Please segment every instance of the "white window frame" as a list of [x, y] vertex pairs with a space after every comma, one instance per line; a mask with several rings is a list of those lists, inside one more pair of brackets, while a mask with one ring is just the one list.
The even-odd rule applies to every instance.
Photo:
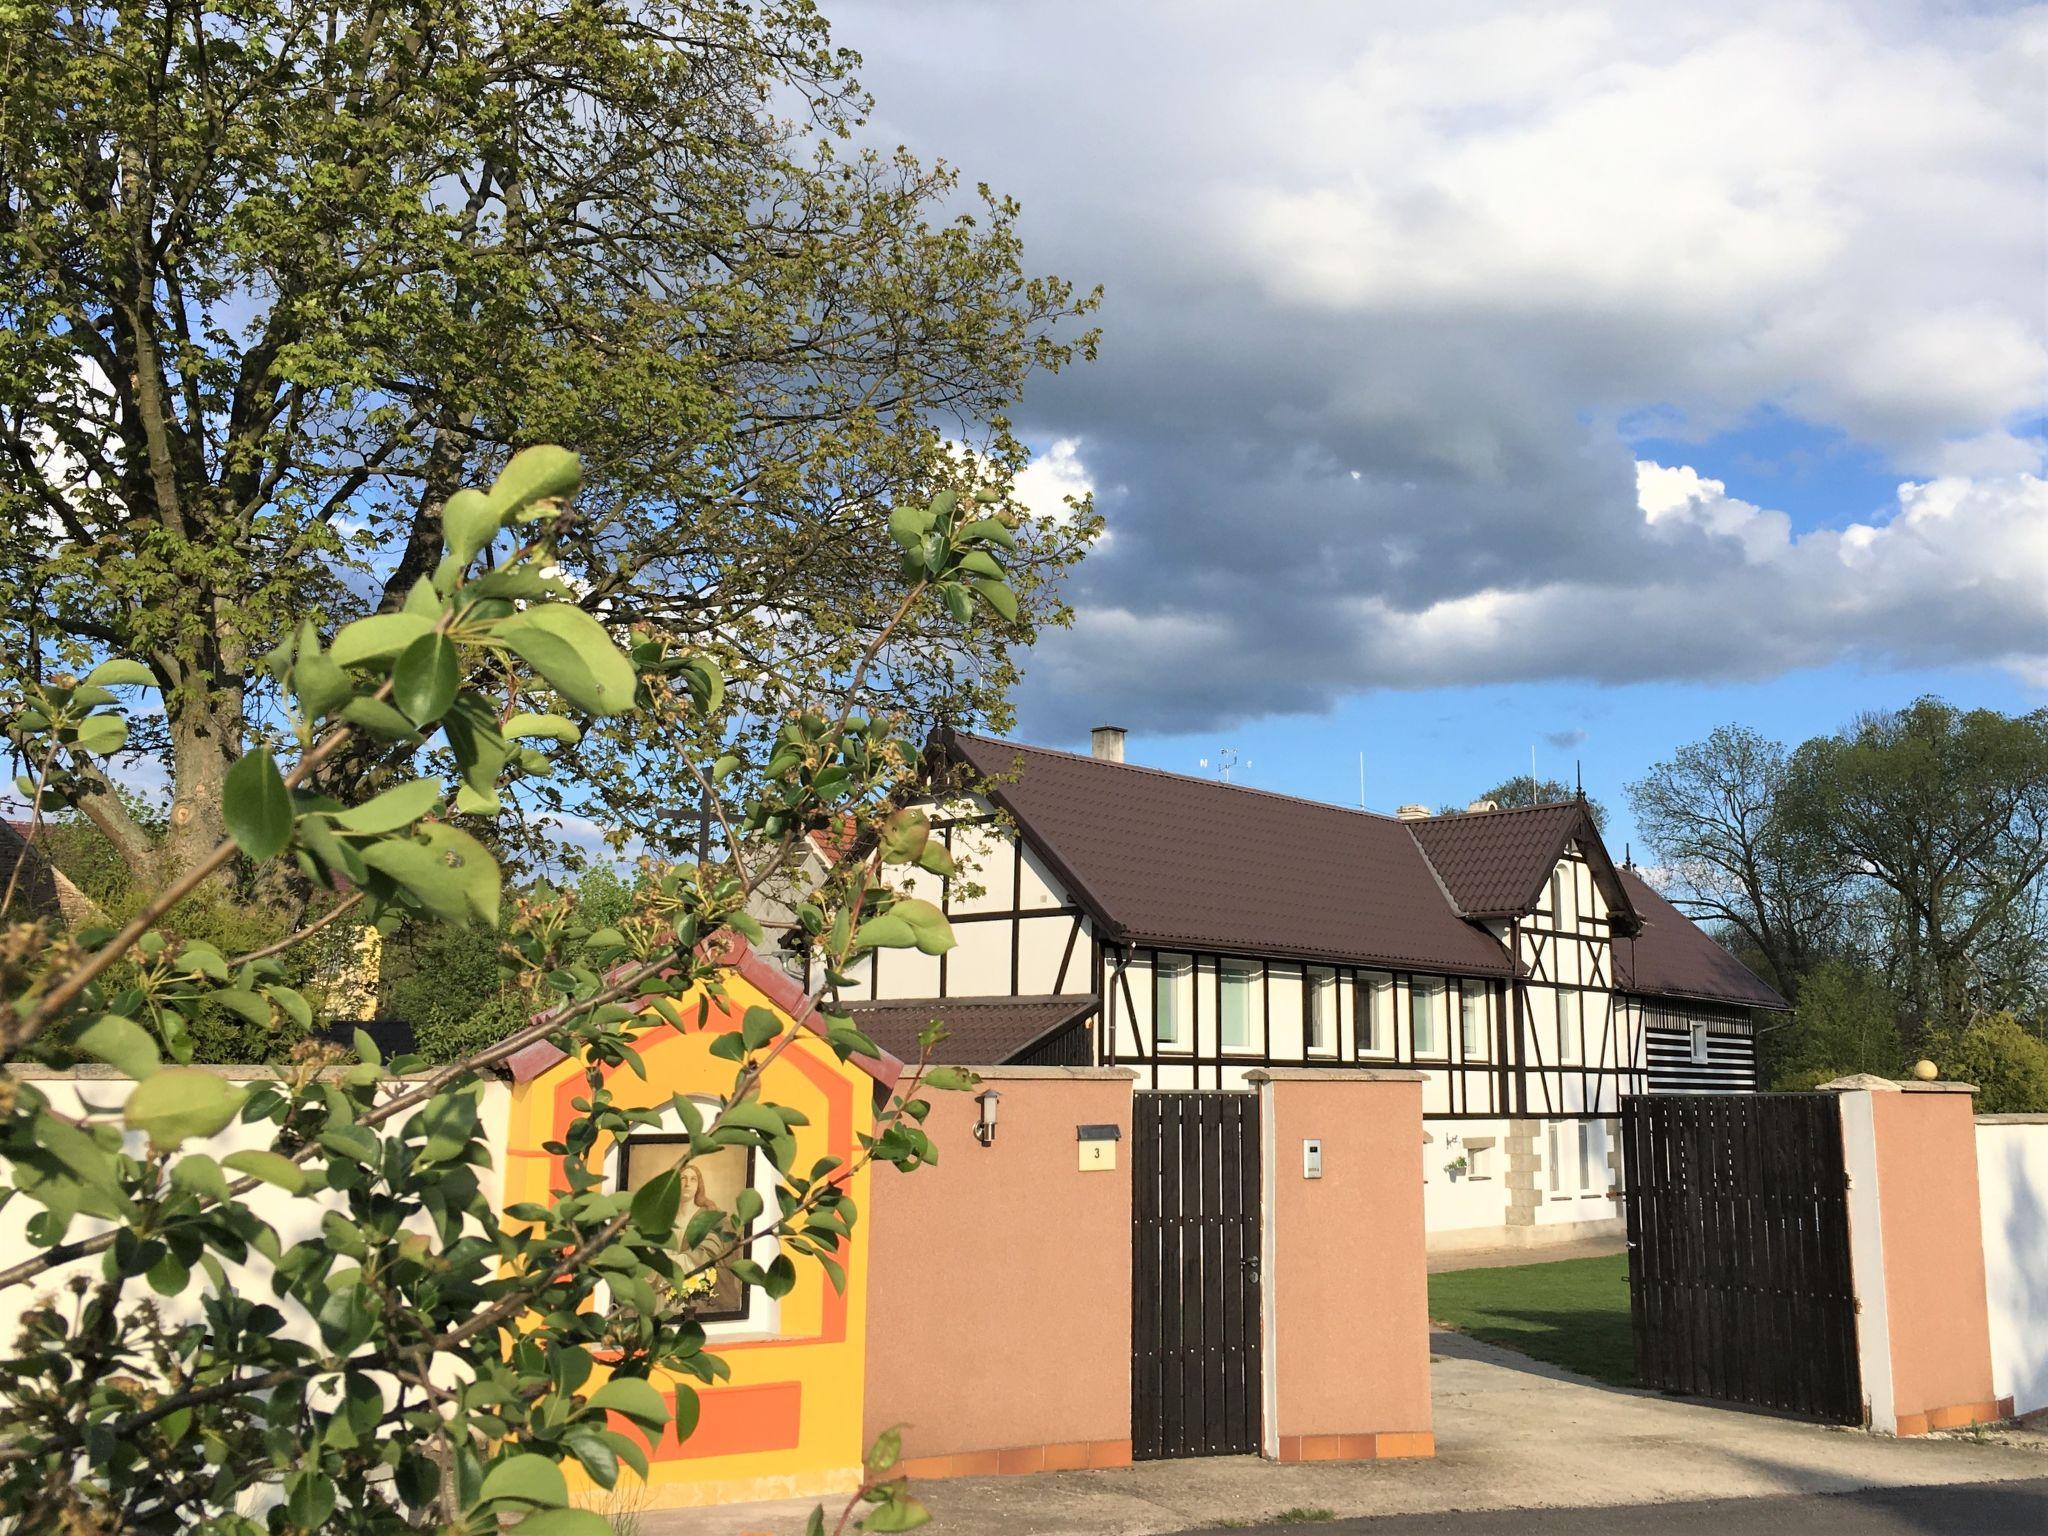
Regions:
[[1699, 1020], [1689, 1021], [1689, 1059], [1692, 1064], [1699, 1065], [1709, 1064], [1710, 1059], [1710, 1027], [1707, 1022]]
[[[1458, 983], [1459, 999], [1458, 1021], [1461, 1058], [1465, 1060], [1490, 1061], [1491, 1026], [1490, 988], [1487, 984], [1462, 978]], [[1474, 1027], [1476, 1019], [1476, 1046]]]
[[1303, 1038], [1305, 1055], [1334, 1056], [1339, 1050], [1339, 1005], [1341, 978], [1335, 967], [1307, 966], [1303, 970]]
[[1359, 973], [1356, 1033], [1356, 1053], [1359, 1057], [1384, 1058], [1392, 1056], [1395, 1050], [1395, 1033], [1398, 1027], [1395, 976], [1389, 971], [1366, 970]]
[[1580, 992], [1561, 989], [1555, 989], [1556, 1046], [1557, 1064], [1562, 1066], [1583, 1066], [1583, 997]]
[[[1443, 1060], [1448, 1058], [1449, 1048], [1447, 1025], [1447, 1010], [1448, 985], [1445, 978], [1433, 976], [1410, 976], [1407, 987], [1410, 1004], [1410, 1038], [1411, 1056], [1417, 1060]], [[1423, 1015], [1419, 1002], [1424, 996], [1430, 999], [1431, 1045], [1425, 1050], [1419, 1025]]]
[[[1254, 1025], [1258, 1020], [1256, 1006], [1263, 1003], [1262, 968], [1260, 962], [1224, 957], [1218, 959], [1217, 982], [1217, 1038], [1219, 1051], [1244, 1053], [1257, 1051], [1259, 1046]], [[1240, 994], [1243, 999], [1243, 1038], [1234, 1042], [1228, 1038], [1228, 1001], [1234, 990], [1231, 980], [1234, 976], [1244, 978]]]
[[[1196, 970], [1193, 955], [1176, 952], [1155, 952], [1153, 956], [1153, 1041], [1156, 1049], [1188, 1050], [1190, 1045], [1182, 1026], [1191, 1021], [1191, 1011], [1185, 1006], [1193, 1001]], [[1162, 1029], [1162, 1020], [1171, 1021], [1174, 1030], [1170, 1035]], [[1170, 1006], [1162, 1010], [1161, 999], [1166, 999]]]

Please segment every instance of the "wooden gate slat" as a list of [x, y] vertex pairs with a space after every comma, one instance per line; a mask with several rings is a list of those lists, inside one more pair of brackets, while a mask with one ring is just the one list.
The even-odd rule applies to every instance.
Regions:
[[1628, 1095], [1623, 1101], [1624, 1213], [1629, 1242], [1631, 1326], [1639, 1381], [1656, 1388], [1745, 1402], [1831, 1422], [1861, 1422], [1861, 1403], [1838, 1100], [1828, 1094]]

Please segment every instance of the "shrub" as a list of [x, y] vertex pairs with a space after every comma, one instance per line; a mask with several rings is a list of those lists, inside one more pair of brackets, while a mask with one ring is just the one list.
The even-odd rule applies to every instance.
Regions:
[[1939, 1067], [1944, 1078], [1977, 1086], [1976, 1107], [1979, 1113], [2048, 1113], [2048, 1043], [2028, 1031], [2014, 1014], [2007, 1012], [1987, 1016], [1959, 1031], [1929, 1036], [1926, 1054]]

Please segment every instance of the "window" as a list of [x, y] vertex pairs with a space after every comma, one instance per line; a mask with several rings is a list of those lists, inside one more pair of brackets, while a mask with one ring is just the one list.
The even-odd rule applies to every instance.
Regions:
[[1444, 1034], [1446, 987], [1442, 978], [1411, 978], [1410, 989], [1412, 1016], [1412, 1052], [1417, 1057], [1442, 1055], [1444, 1051]]
[[1460, 982], [1460, 1029], [1462, 1055], [1468, 1059], [1485, 1059], [1488, 1055], [1487, 1011], [1484, 984], [1476, 982]]
[[1367, 971], [1360, 975], [1357, 1030], [1358, 1034], [1357, 1048], [1360, 1055], [1374, 1055], [1391, 1053], [1393, 1046], [1394, 1011], [1394, 978], [1386, 972]]
[[1564, 1192], [1563, 1183], [1565, 1128], [1562, 1122], [1551, 1120], [1547, 1127], [1547, 1148], [1546, 1167], [1548, 1192], [1553, 1196], [1561, 1196]]
[[1549, 912], [1553, 919], [1553, 927], [1562, 927], [1565, 915], [1564, 899], [1565, 895], [1565, 873], [1563, 867], [1559, 866], [1552, 871], [1549, 883]]
[[1336, 972], [1330, 968], [1309, 967], [1305, 974], [1305, 1006], [1304, 1025], [1306, 1050], [1312, 1053], [1326, 1053], [1336, 1050], [1338, 985]]
[[1221, 996], [1219, 1015], [1221, 1046], [1226, 1049], [1242, 1049], [1251, 1046], [1254, 991], [1260, 979], [1259, 967], [1251, 962], [1227, 960], [1221, 962], [1219, 976]]
[[[729, 1146], [692, 1154], [688, 1135], [656, 1134], [632, 1137], [619, 1146], [616, 1159], [616, 1187], [630, 1193], [671, 1169], [681, 1166], [681, 1208], [674, 1251], [685, 1266], [699, 1271], [680, 1288], [692, 1305], [692, 1314], [698, 1323], [734, 1325], [714, 1333], [752, 1332], [775, 1328], [780, 1314], [776, 1301], [761, 1290], [743, 1284], [732, 1272], [731, 1236], [710, 1235], [695, 1248], [684, 1248], [681, 1241], [683, 1221], [701, 1210], [735, 1211], [741, 1191], [751, 1188], [774, 1209], [774, 1169], [750, 1147]], [[750, 1257], [758, 1264], [772, 1263], [778, 1240], [769, 1235], [752, 1241]]]
[[1596, 1164], [1596, 1146], [1598, 1129], [1597, 1122], [1583, 1121], [1578, 1124], [1578, 1190], [1583, 1194], [1593, 1190]]
[[1192, 960], [1186, 955], [1159, 954], [1154, 961], [1154, 1004], [1155, 1042], [1160, 1045], [1178, 1045], [1185, 1040], [1188, 1007], [1192, 994]]
[[1706, 1064], [1709, 1059], [1709, 1026], [1704, 1022], [1696, 1022], [1690, 1025], [1690, 1060], [1696, 1064]]
[[1582, 996], [1578, 992], [1561, 992], [1556, 993], [1557, 1039], [1557, 1060], [1562, 1065], [1577, 1065], [1581, 1059], [1581, 1042]]

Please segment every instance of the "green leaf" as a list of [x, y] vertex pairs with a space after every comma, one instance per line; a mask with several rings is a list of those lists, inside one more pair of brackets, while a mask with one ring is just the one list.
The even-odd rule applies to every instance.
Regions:
[[161, 1058], [156, 1040], [146, 1029], [126, 1017], [114, 1014], [100, 1014], [71, 1029], [68, 1039], [70, 1045], [116, 1068], [130, 1077], [138, 1080], [148, 1077], [160, 1068]]
[[342, 719], [378, 734], [398, 740], [416, 742], [420, 739], [411, 722], [394, 707], [385, 701], [367, 696], [351, 699], [341, 712]]
[[484, 845], [468, 833], [446, 823], [428, 822], [421, 829], [431, 851], [456, 877], [468, 913], [494, 930], [500, 917], [501, 875], [497, 862]]
[[436, 630], [413, 641], [398, 657], [393, 673], [392, 699], [403, 713], [422, 727], [440, 718], [452, 704], [460, 682], [456, 646], [445, 634]]
[[161, 1070], [137, 1084], [128, 1096], [123, 1113], [127, 1128], [147, 1135], [160, 1151], [175, 1148], [188, 1138], [215, 1135], [234, 1119], [245, 1099], [244, 1092], [214, 1073], [199, 1068], [181, 1067]]
[[955, 939], [949, 922], [938, 908], [929, 902], [917, 899], [906, 899], [893, 904], [888, 914], [908, 926], [912, 932], [916, 948], [928, 955], [939, 956], [954, 947]]
[[931, 1518], [929, 1510], [899, 1487], [891, 1489], [886, 1500], [866, 1515], [859, 1523], [859, 1528], [865, 1532], [892, 1533], [909, 1531], [927, 1524]]
[[919, 867], [943, 877], [952, 877], [956, 872], [956, 867], [952, 858], [942, 842], [935, 839], [927, 842], [916, 861]]
[[309, 626], [292, 673], [292, 679], [302, 713], [308, 720], [318, 720], [349, 698], [352, 685], [349, 677], [331, 656], [317, 650], [317, 639]]
[[180, 1157], [171, 1167], [169, 1177], [174, 1188], [224, 1201], [229, 1198], [227, 1182], [222, 1172], [222, 1165], [210, 1156], [200, 1153], [192, 1153]]
[[128, 736], [128, 724], [121, 716], [110, 714], [92, 714], [76, 727], [75, 743], [80, 749], [98, 756], [110, 755], [124, 745]]
[[560, 715], [521, 712], [513, 714], [500, 727], [500, 734], [506, 738], [530, 738], [549, 739], [572, 745], [580, 741], [581, 733], [575, 723]]
[[228, 1153], [220, 1161], [230, 1171], [253, 1177], [295, 1195], [303, 1192], [308, 1181], [304, 1169], [285, 1156], [267, 1150], [249, 1149]]
[[893, 813], [883, 824], [879, 832], [879, 852], [886, 863], [911, 863], [917, 861], [930, 839], [930, 827], [928, 819], [922, 811], [907, 808]]
[[863, 921], [854, 936], [855, 945], [860, 948], [908, 948], [917, 945], [916, 931], [892, 911]]
[[676, 1170], [672, 1168], [659, 1174], [634, 1193], [630, 1208], [631, 1220], [644, 1235], [659, 1236], [671, 1231], [680, 1206], [680, 1179]]
[[478, 553], [490, 544], [502, 527], [502, 511], [483, 493], [466, 488], [452, 494], [444, 504], [441, 515], [444, 544], [459, 567], [466, 568]]
[[290, 795], [268, 749], [260, 746], [238, 759], [226, 774], [222, 792], [222, 809], [228, 832], [242, 852], [253, 860], [266, 860], [281, 852], [291, 839], [294, 818]]
[[483, 1480], [477, 1502], [481, 1506], [501, 1499], [549, 1508], [566, 1505], [568, 1497], [566, 1482], [558, 1466], [546, 1457], [531, 1452], [515, 1455], [493, 1467]]
[[920, 1085], [924, 1088], [941, 1091], [964, 1091], [975, 1087], [983, 1080], [970, 1069], [954, 1066], [934, 1066], [927, 1069], [920, 1080]]
[[408, 839], [393, 839], [373, 843], [361, 850], [362, 861], [373, 870], [386, 875], [429, 912], [444, 921], [459, 924], [467, 921], [469, 914], [460, 875], [424, 844]]
[[81, 680], [83, 685], [111, 687], [116, 686], [134, 686], [157, 687], [158, 683], [154, 673], [145, 665], [132, 659], [112, 658], [95, 666]]
[[1010, 549], [1017, 548], [1014, 532], [1000, 520], [991, 518], [976, 521], [965, 525], [956, 533], [956, 543], [993, 542]]
[[352, 667], [369, 661], [396, 656], [434, 628], [434, 619], [420, 613], [401, 611], [373, 615], [353, 622], [339, 631], [329, 651], [330, 658], [338, 665]]
[[884, 1473], [894, 1466], [901, 1458], [902, 1430], [900, 1425], [884, 1430], [878, 1435], [864, 1458], [866, 1468], [871, 1477]]
[[290, 1524], [304, 1530], [313, 1531], [324, 1525], [335, 1509], [337, 1498], [336, 1486], [327, 1475], [316, 1468], [303, 1467], [290, 1474], [286, 1481], [286, 1515]]
[[601, 715], [619, 714], [631, 707], [638, 681], [630, 661], [615, 647], [602, 625], [581, 609], [565, 602], [532, 606], [498, 623], [493, 636], [536, 669], [556, 690], [582, 710]]
[[912, 505], [901, 505], [891, 511], [888, 522], [890, 538], [906, 552], [915, 553], [920, 548], [924, 535], [931, 528], [932, 516], [923, 508]]
[[384, 791], [360, 805], [333, 814], [333, 822], [353, 834], [383, 834], [409, 826], [438, 807], [445, 795], [445, 785], [437, 778], [427, 778], [402, 784]]
[[671, 1417], [669, 1407], [660, 1394], [649, 1382], [641, 1378], [613, 1377], [587, 1399], [592, 1407], [618, 1413], [647, 1429], [658, 1430], [667, 1425]]
[[536, 445], [516, 453], [493, 483], [488, 501], [502, 518], [537, 501], [566, 499], [574, 495], [581, 485], [580, 462], [577, 455], [556, 445]]
[[1010, 587], [1002, 581], [978, 577], [968, 584], [998, 613], [1007, 621], [1015, 622], [1019, 611], [1017, 599]]

